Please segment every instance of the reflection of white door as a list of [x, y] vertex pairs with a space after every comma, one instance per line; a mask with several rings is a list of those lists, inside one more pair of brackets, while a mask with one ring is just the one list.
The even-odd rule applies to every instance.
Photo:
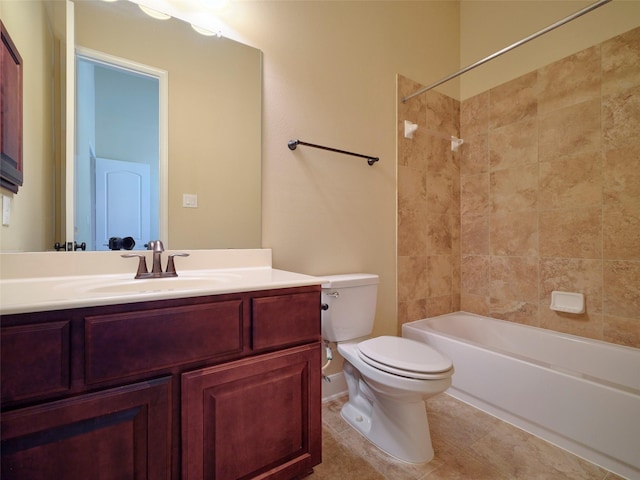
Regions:
[[136, 243], [136, 249], [142, 249], [144, 244], [150, 240], [150, 166], [146, 164], [100, 158], [96, 158], [96, 203], [95, 207], [96, 215], [96, 250], [108, 250], [108, 241], [110, 237], [133, 237]]
[[[167, 247], [167, 171], [168, 139], [167, 132], [168, 72], [102, 53], [77, 47], [76, 111], [74, 161], [72, 167], [73, 200], [67, 206], [67, 219], [73, 219], [73, 240], [87, 243], [88, 250], [103, 250], [110, 236], [134, 236], [137, 248], [152, 239], [162, 238]], [[97, 202], [106, 201], [106, 196], [97, 193], [94, 184], [104, 186], [103, 177], [97, 182], [95, 157], [87, 153], [93, 148], [97, 157], [125, 160], [135, 159], [136, 163], [147, 164], [150, 169], [145, 177], [149, 182], [145, 187], [145, 201], [150, 203], [145, 215], [150, 215], [149, 223], [141, 222], [142, 227], [149, 226], [149, 231], [140, 231], [142, 237], [139, 243], [137, 235], [113, 233], [132, 229], [131, 218], [118, 219], [113, 213], [121, 210], [113, 206], [118, 199], [128, 198], [121, 193], [108, 199], [113, 204], [98, 208]], [[109, 187], [131, 194], [133, 185], [123, 188], [111, 186], [133, 181], [133, 177], [120, 174], [109, 179]]]

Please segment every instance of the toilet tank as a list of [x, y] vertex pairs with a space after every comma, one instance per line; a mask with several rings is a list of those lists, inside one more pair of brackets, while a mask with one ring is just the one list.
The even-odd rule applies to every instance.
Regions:
[[343, 274], [337, 275], [321, 276], [324, 280], [322, 287], [322, 303], [326, 304], [328, 308], [322, 310], [322, 338], [328, 341], [336, 342], [351, 340], [368, 335], [372, 332], [375, 315], [378, 283], [379, 279], [378, 275], [372, 274]]

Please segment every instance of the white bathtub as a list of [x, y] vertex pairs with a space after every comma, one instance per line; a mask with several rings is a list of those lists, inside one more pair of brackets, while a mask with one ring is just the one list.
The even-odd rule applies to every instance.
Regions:
[[447, 392], [453, 396], [607, 469], [630, 479], [640, 479], [640, 349], [631, 348], [467, 313], [459, 312], [408, 323], [403, 326], [403, 336], [425, 342], [451, 358], [455, 367], [452, 386]]

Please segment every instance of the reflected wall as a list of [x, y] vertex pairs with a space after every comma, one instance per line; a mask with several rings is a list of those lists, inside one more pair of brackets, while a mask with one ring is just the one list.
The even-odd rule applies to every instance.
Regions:
[[[261, 243], [261, 51], [222, 37], [209, 37], [198, 34], [186, 23], [176, 19], [161, 21], [153, 19], [144, 14], [133, 3], [75, 2], [76, 45], [148, 65], [168, 72], [169, 96], [168, 115], [168, 239], [162, 239], [171, 249], [228, 248], [260, 248]], [[183, 194], [197, 194], [198, 208], [183, 208]]]

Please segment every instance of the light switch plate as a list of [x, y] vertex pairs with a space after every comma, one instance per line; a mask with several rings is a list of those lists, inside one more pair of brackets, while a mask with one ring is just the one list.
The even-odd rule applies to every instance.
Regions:
[[3, 195], [2, 198], [2, 225], [5, 226], [9, 226], [10, 222], [11, 202], [11, 197]]
[[198, 207], [197, 194], [183, 194], [183, 207], [188, 208], [196, 208]]

